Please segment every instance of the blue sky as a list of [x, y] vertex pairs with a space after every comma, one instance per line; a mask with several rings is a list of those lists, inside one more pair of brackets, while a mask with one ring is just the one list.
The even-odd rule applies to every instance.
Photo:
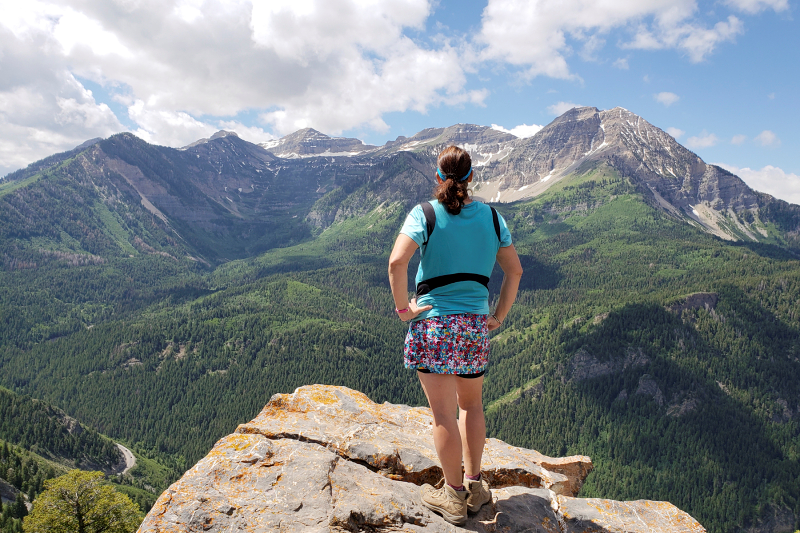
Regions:
[[800, 43], [794, 3], [787, 0], [607, 0], [603, 2], [580, 0], [31, 0], [26, 2], [0, 1], [0, 175], [93, 137], [129, 130], [157, 145], [182, 146], [222, 128], [236, 131], [244, 138], [258, 143], [309, 126], [331, 135], [352, 136], [374, 145], [427, 128], [463, 123], [494, 125], [528, 136], [572, 105], [626, 108], [670, 133], [705, 160], [733, 170], [755, 188], [800, 204], [800, 136], [796, 122], [800, 115]]

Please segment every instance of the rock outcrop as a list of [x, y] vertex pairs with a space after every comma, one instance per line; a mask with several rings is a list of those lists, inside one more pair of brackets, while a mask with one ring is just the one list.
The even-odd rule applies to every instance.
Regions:
[[[139, 533], [193, 531], [416, 531], [439, 532], [460, 530], [421, 505], [418, 484], [437, 481], [441, 474], [431, 436], [432, 417], [428, 408], [374, 403], [361, 393], [342, 387], [316, 385], [298, 388], [293, 394], [275, 395], [257, 417], [217, 443], [210, 453], [160, 496], [140, 528]], [[667, 502], [623, 502], [575, 497], [592, 466], [589, 457], [550, 458], [535, 451], [514, 447], [495, 439], [488, 439], [484, 451], [483, 472], [493, 486], [493, 500], [468, 520], [465, 530], [488, 532], [705, 532], [694, 519]]]

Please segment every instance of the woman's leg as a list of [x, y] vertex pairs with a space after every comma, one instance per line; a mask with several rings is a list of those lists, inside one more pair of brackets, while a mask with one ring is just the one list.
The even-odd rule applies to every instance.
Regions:
[[433, 435], [434, 443], [442, 468], [446, 483], [458, 488], [462, 483], [462, 440], [457, 419], [457, 381], [467, 381], [454, 375], [417, 372], [419, 378], [433, 414], [434, 422]]
[[481, 459], [486, 437], [486, 430], [482, 398], [482, 385], [485, 377], [481, 376], [477, 378], [456, 378], [457, 403], [461, 411], [458, 420], [458, 425], [461, 437], [464, 460], [464, 470], [467, 475], [476, 476], [480, 473]]

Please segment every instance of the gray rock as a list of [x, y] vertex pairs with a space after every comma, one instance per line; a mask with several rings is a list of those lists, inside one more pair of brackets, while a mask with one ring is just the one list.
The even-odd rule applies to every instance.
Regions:
[[637, 389], [634, 394], [639, 394], [652, 397], [656, 403], [661, 407], [664, 403], [664, 397], [663, 393], [653, 378], [649, 374], [645, 374], [640, 377]]
[[491, 500], [461, 528], [453, 526], [422, 505], [416, 473], [439, 469], [431, 458], [430, 412], [426, 409], [370, 402], [363, 394], [345, 388], [315, 385], [301, 388], [290, 395], [276, 395], [257, 418], [216, 443], [211, 452], [160, 496], [139, 529], [139, 533], [174, 532], [280, 532], [409, 531], [440, 533], [466, 530], [485, 533], [514, 532], [560, 533], [568, 531], [640, 532], [674, 532], [673, 524], [684, 524], [682, 531], [705, 531], [691, 517], [665, 502], [614, 502], [607, 500], [585, 500], [564, 496], [579, 487], [592, 465], [587, 457], [549, 458], [531, 450], [515, 448], [494, 439], [487, 440], [483, 473], [493, 486]]
[[603, 499], [558, 497], [558, 511], [563, 521], [563, 533], [655, 533], [684, 533], [705, 532], [704, 528], [692, 518], [669, 503], [643, 500], [624, 502]]

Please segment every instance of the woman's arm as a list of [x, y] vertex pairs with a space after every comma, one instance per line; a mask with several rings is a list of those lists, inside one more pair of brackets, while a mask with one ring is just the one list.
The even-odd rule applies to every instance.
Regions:
[[407, 281], [408, 265], [412, 256], [419, 246], [411, 238], [404, 234], [399, 234], [390, 256], [388, 272], [390, 285], [396, 309], [400, 310], [409, 309], [409, 311], [404, 313], [398, 313], [398, 316], [404, 321], [408, 321], [419, 315], [419, 314], [432, 308], [431, 304], [418, 309], [415, 298], [408, 300], [408, 285]]
[[489, 317], [488, 328], [491, 331], [500, 327], [500, 322], [504, 321], [516, 297], [523, 270], [517, 253], [513, 244], [506, 247], [501, 247], [498, 251], [496, 259], [504, 273], [503, 281], [501, 287], [499, 299], [494, 314], [498, 318], [496, 319], [492, 316]]

